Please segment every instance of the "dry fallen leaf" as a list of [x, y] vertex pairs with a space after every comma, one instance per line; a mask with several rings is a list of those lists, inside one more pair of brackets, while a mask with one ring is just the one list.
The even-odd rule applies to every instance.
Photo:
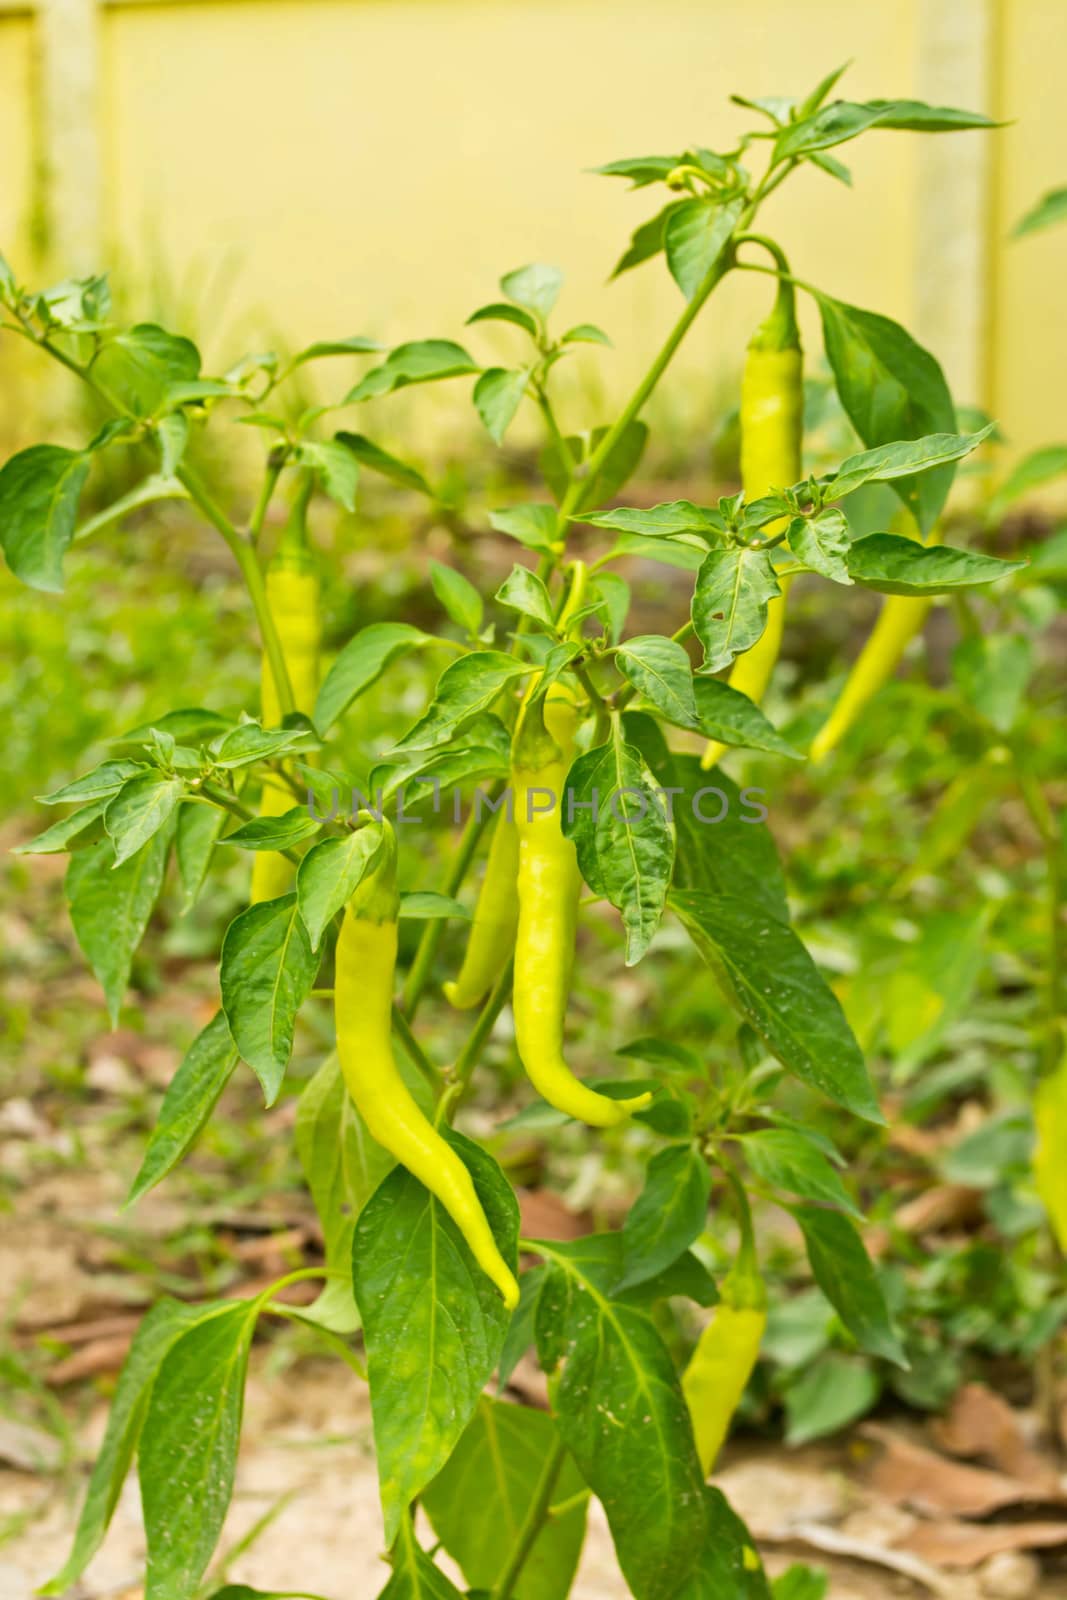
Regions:
[[978, 1518], [1034, 1498], [1032, 1487], [1002, 1473], [959, 1463], [911, 1442], [879, 1424], [866, 1424], [859, 1431], [862, 1437], [874, 1441], [879, 1448], [867, 1464], [865, 1477], [868, 1486], [895, 1504], [906, 1505], [927, 1516], [949, 1515]]
[[934, 1421], [932, 1432], [942, 1448], [959, 1457], [981, 1460], [1030, 1487], [1036, 1498], [1057, 1499], [1063, 1494], [1063, 1484], [1054, 1467], [1028, 1443], [1021, 1416], [1000, 1396], [980, 1383], [964, 1385], [955, 1395], [947, 1415]]
[[911, 1532], [898, 1542], [897, 1548], [937, 1567], [971, 1569], [993, 1556], [1009, 1551], [1067, 1546], [1067, 1522], [1025, 1522], [978, 1526], [960, 1521], [920, 1521]]

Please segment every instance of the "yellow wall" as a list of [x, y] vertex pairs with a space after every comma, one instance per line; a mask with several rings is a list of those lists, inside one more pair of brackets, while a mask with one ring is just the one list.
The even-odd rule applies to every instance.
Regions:
[[[855, 58], [844, 88], [851, 97], [916, 93], [925, 10], [954, 0], [396, 0], [192, 0], [173, 4], [109, 4], [101, 10], [101, 88], [107, 253], [118, 277], [134, 281], [139, 311], [186, 306], [213, 363], [266, 336], [296, 343], [328, 334], [373, 333], [388, 339], [459, 333], [466, 313], [493, 295], [498, 274], [531, 258], [558, 262], [569, 274], [562, 316], [601, 321], [616, 340], [616, 352], [583, 357], [585, 387], [618, 393], [645, 363], [681, 301], [660, 262], [608, 287], [604, 280], [631, 232], [661, 201], [582, 170], [618, 155], [728, 141], [747, 119], [726, 97], [804, 90], [833, 62]], [[852, 192], [811, 169], [799, 175], [767, 206], [766, 223], [789, 246], [796, 270], [831, 291], [914, 324], [920, 136], [884, 132], [840, 150], [855, 172]], [[1001, 110], [1020, 121], [1000, 134], [945, 136], [1002, 141], [994, 169], [999, 234], [1046, 186], [1067, 180], [1064, 97], [1053, 86], [1067, 78], [1067, 3], [1054, 0], [961, 0], [999, 12]], [[993, 405], [1019, 446], [1067, 432], [1060, 398], [1067, 361], [1067, 325], [1058, 311], [1064, 232], [999, 250], [989, 338]], [[29, 210], [28, 25], [0, 15], [0, 238], [8, 241]], [[682, 355], [666, 404], [703, 405], [708, 374], [735, 367], [748, 330], [768, 298], [765, 283], [752, 278], [728, 283]], [[511, 331], [472, 330], [469, 343], [482, 356], [516, 350]], [[937, 320], [924, 334], [937, 351]]]
[[16, 243], [25, 244], [30, 228], [29, 210], [32, 191], [32, 149], [31, 92], [34, 31], [29, 16], [0, 14], [0, 249], [14, 254]]

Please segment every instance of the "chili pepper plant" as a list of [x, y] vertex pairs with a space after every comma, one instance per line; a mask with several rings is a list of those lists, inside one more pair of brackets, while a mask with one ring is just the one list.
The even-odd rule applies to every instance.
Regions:
[[[994, 583], [1020, 565], [942, 542], [938, 528], [955, 469], [990, 433], [962, 430], [939, 363], [898, 324], [794, 276], [785, 243], [757, 230], [764, 202], [799, 170], [850, 181], [836, 150], [862, 134], [986, 130], [985, 116], [908, 100], [832, 101], [837, 71], [804, 98], [734, 99], [752, 120], [735, 147], [614, 160], [599, 171], [657, 201], [641, 219], [615, 273], [663, 261], [682, 297], [677, 319], [615, 418], [560, 416], [556, 370], [577, 347], [610, 342], [598, 326], [559, 323], [560, 272], [543, 264], [510, 271], [469, 324], [504, 323], [517, 343], [513, 366], [487, 365], [450, 337], [381, 349], [362, 337], [317, 342], [288, 359], [257, 353], [208, 378], [194, 343], [155, 324], [113, 325], [104, 276], [32, 290], [1, 265], [2, 328], [86, 384], [110, 416], [85, 445], [32, 444], [0, 470], [0, 534], [10, 569], [30, 586], [59, 591], [69, 547], [163, 499], [182, 499], [218, 533], [241, 571], [263, 655], [263, 700], [222, 713], [183, 705], [118, 737], [109, 759], [46, 799], [63, 815], [23, 849], [68, 854], [67, 893], [76, 936], [117, 1020], [137, 948], [169, 871], [193, 906], [208, 875], [237, 848], [255, 857], [249, 900], [227, 929], [220, 953], [219, 1011], [192, 1044], [165, 1097], [130, 1199], [165, 1179], [203, 1131], [231, 1074], [254, 1072], [270, 1106], [283, 1088], [302, 1005], [332, 993], [338, 1039], [300, 1097], [295, 1138], [325, 1236], [325, 1258], [246, 1300], [159, 1301], [144, 1318], [123, 1368], [70, 1553], [48, 1593], [74, 1585], [100, 1544], [135, 1456], [144, 1510], [147, 1600], [187, 1600], [201, 1589], [232, 1495], [249, 1349], [262, 1319], [299, 1319], [370, 1392], [390, 1598], [458, 1595], [420, 1533], [419, 1506], [473, 1597], [565, 1597], [573, 1581], [592, 1495], [605, 1509], [623, 1578], [638, 1600], [757, 1600], [771, 1592], [751, 1536], [708, 1475], [757, 1356], [767, 1307], [751, 1200], [772, 1200], [796, 1219], [818, 1284], [856, 1348], [890, 1364], [907, 1362], [835, 1143], [782, 1110], [778, 1089], [787, 1074], [848, 1119], [882, 1123], [879, 1095], [840, 1004], [791, 924], [786, 879], [762, 806], [711, 765], [728, 748], [804, 761], [757, 703], [774, 667], [789, 582], [799, 574], [876, 591], [901, 610]], [[478, 416], [497, 447], [523, 405], [544, 425], [541, 492], [486, 513], [518, 559], [491, 603], [454, 567], [434, 570], [443, 625], [433, 634], [400, 618], [359, 628], [323, 672], [308, 505], [315, 495], [353, 511], [361, 470], [439, 502], [424, 472], [357, 429], [361, 404], [414, 385], [471, 383]], [[510, 1006], [520, 1061], [558, 1120], [577, 1119], [591, 1144], [642, 1125], [645, 1181], [621, 1228], [563, 1242], [521, 1236], [516, 1195], [493, 1153], [456, 1127], [496, 1019]], [[711, 504], [627, 505], [624, 491], [646, 448], [645, 406], [717, 287], [735, 272], [765, 279], [768, 311], [746, 354], [741, 406], [743, 489]], [[581, 1082], [566, 1063], [567, 1009], [583, 895], [614, 908], [619, 968], [642, 960], [666, 916], [683, 929], [738, 1016], [735, 1056], [708, 1062], [693, 1040], [623, 1040], [627, 1075]], [[335, 769], [330, 736], [383, 675], [399, 683], [415, 652], [441, 662], [433, 698], [368, 773]], [[806, 478], [801, 463], [803, 359], [794, 308], [799, 295], [815, 302], [834, 385], [863, 449]], [[469, 799], [444, 881], [397, 892], [406, 839], [396, 808], [444, 831], [441, 795]], [[634, 634], [624, 570], [634, 554], [677, 570], [686, 589], [673, 634]], [[247, 503], [214, 470], [234, 426], [263, 433], [263, 479]], [[304, 367], [363, 358], [366, 374], [331, 406], [302, 408], [290, 400]], [[132, 490], [89, 517], [78, 512], [90, 475], [117, 452], [152, 464]], [[737, 1259], [717, 1286], [701, 1246], [710, 1205], [736, 1219]], [[519, 1357], [532, 1345], [548, 1380], [549, 1412], [500, 1398]], [[869, 484], [889, 484], [898, 505], [891, 526], [858, 535], [849, 498]], [[663, 1330], [686, 1300], [707, 1326], [685, 1363]], [[446, 1061], [439, 1022], [449, 1004], [472, 1011], [466, 1042]], [[413, 956], [397, 971], [398, 920], [421, 918]], [[322, 1281], [311, 1306], [287, 1304], [284, 1289], [299, 1277]], [[285, 527], [272, 551], [274, 505], [284, 503]], [[473, 879], [489, 861], [471, 921]]]

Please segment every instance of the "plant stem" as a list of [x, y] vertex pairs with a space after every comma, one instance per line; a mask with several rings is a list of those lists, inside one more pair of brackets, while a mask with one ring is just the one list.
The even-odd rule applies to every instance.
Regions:
[[518, 1579], [546, 1518], [551, 1500], [566, 1454], [566, 1448], [562, 1440], [557, 1438], [552, 1450], [545, 1461], [540, 1478], [529, 1505], [512, 1554], [493, 1592], [493, 1600], [511, 1600]]
[[280, 452], [272, 451], [269, 455], [264, 479], [258, 499], [249, 522], [249, 536], [254, 548], [258, 548], [259, 543], [272, 497], [285, 463], [284, 455]]
[[222, 536], [239, 567], [255, 611], [264, 650], [267, 656], [283, 716], [293, 713], [295, 704], [287, 667], [267, 598], [262, 569], [252, 543], [239, 532], [215, 501], [192, 467], [185, 465], [177, 469], [176, 475], [205, 517]]
[[[426, 923], [404, 986], [402, 1004], [404, 1015], [409, 1021], [413, 1019], [430, 976], [444, 929], [443, 920], [435, 919]], [[468, 817], [443, 893], [454, 898], [464, 881], [491, 813], [489, 806], [480, 807], [476, 805]], [[489, 798], [496, 801], [504, 784], [499, 782], [491, 789]]]
[[441, 1086], [441, 1077], [439, 1071], [430, 1060], [413, 1034], [407, 1020], [398, 1005], [394, 1004], [392, 1010], [392, 1025], [401, 1042], [406, 1054], [430, 1085], [438, 1092]]

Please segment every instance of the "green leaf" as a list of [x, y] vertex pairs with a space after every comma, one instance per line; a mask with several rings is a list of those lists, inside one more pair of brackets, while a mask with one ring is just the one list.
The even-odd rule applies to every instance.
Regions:
[[432, 560], [429, 564], [430, 579], [435, 595], [449, 617], [468, 635], [476, 635], [481, 626], [484, 612], [484, 605], [481, 594], [466, 577], [455, 569]]
[[772, 1588], [773, 1600], [825, 1600], [828, 1593], [828, 1577], [824, 1571], [799, 1564], [793, 1564], [773, 1581]]
[[[509, 1317], [496, 1290], [476, 1264], [455, 1223], [442, 1206], [411, 1174], [399, 1166], [385, 1179], [358, 1218], [353, 1245], [353, 1281], [365, 1332], [374, 1430], [387, 1544], [392, 1542], [412, 1499], [421, 1493], [447, 1461], [470, 1419], [502, 1349]], [[518, 1209], [511, 1189], [493, 1158], [469, 1141], [449, 1130], [445, 1136], [468, 1168], [504, 1259], [514, 1268], [517, 1259]]]
[[516, 539], [527, 547], [541, 551], [550, 551], [557, 536], [557, 513], [552, 506], [532, 503], [518, 505], [489, 512], [488, 519], [493, 529]]
[[591, 343], [611, 347], [612, 342], [609, 336], [596, 325], [588, 323], [581, 323], [570, 328], [560, 338], [560, 344], [577, 343]]
[[943, 545], [925, 546], [914, 540], [888, 533], [875, 533], [855, 541], [850, 547], [847, 555], [849, 574], [860, 584], [884, 593], [906, 595], [940, 595], [995, 581], [1025, 567], [1026, 561], [1008, 561]]
[[494, 442], [499, 445], [512, 421], [526, 392], [529, 379], [528, 368], [510, 369], [495, 367], [484, 370], [475, 384], [473, 396], [475, 406], [483, 423]]
[[674, 864], [674, 832], [653, 777], [638, 749], [626, 743], [619, 718], [614, 719], [609, 740], [578, 758], [568, 775], [566, 815], [561, 816], [562, 831], [574, 842], [582, 875], [594, 893], [604, 895], [621, 913], [626, 939], [626, 964], [633, 965], [644, 955], [661, 919]]
[[182, 778], [149, 769], [130, 778], [109, 802], [104, 813], [105, 827], [115, 846], [114, 868], [118, 868], [170, 821], [185, 789]]
[[[870, 448], [931, 435], [956, 432], [955, 409], [941, 369], [934, 357], [893, 320], [818, 294], [825, 348], [841, 403], [864, 444]], [[915, 476], [892, 478], [893, 488], [926, 534], [940, 514], [952, 483], [954, 468], [951, 462]]]
[[346, 447], [361, 465], [369, 468], [402, 487], [408, 488], [433, 498], [434, 491], [422, 473], [409, 463], [401, 460], [362, 434], [348, 431], [340, 431], [335, 434], [335, 442]]
[[836, 508], [827, 508], [809, 517], [793, 517], [788, 526], [786, 536], [789, 547], [806, 566], [830, 580], [848, 585], [852, 583], [847, 566], [847, 555], [851, 538], [849, 526], [843, 513]]
[[311, 814], [307, 805], [295, 804], [291, 809], [281, 815], [255, 817], [244, 823], [225, 837], [224, 843], [253, 851], [283, 851], [311, 837], [321, 829], [321, 821]]
[[693, 688], [692, 670], [687, 652], [679, 642], [657, 635], [631, 637], [619, 647], [615, 657], [617, 666], [626, 679], [670, 721], [681, 727], [695, 729], [699, 726]]
[[[741, 789], [720, 770], [710, 773], [702, 769], [699, 756], [671, 752], [657, 746], [649, 734], [650, 727], [659, 740], [658, 730], [640, 713], [628, 713], [624, 719], [628, 738], [639, 744], [664, 794], [669, 796], [678, 839], [675, 875], [676, 887], [730, 894], [760, 905], [778, 921], [789, 922], [785, 880], [774, 839], [766, 825], [766, 807], [762, 819], [757, 813], [764, 790]], [[696, 680], [698, 696], [705, 680]]]
[[401, 894], [399, 913], [400, 919], [423, 920], [437, 920], [452, 919], [471, 920], [471, 914], [462, 903], [450, 896], [432, 891], [408, 891]]
[[314, 472], [322, 488], [329, 497], [349, 512], [354, 512], [359, 478], [359, 459], [345, 444], [337, 440], [323, 441], [305, 441], [298, 446], [297, 461], [304, 467]]
[[103, 815], [108, 802], [105, 797], [62, 818], [35, 837], [13, 848], [12, 854], [22, 855], [51, 854], [83, 849], [105, 838]]
[[790, 1072], [856, 1115], [877, 1123], [883, 1122], [860, 1050], [838, 1002], [794, 931], [751, 900], [691, 890], [674, 891], [670, 902], [726, 994], [770, 1050]]
[[380, 352], [383, 347], [378, 341], [362, 336], [353, 336], [342, 339], [314, 342], [300, 351], [290, 362], [287, 369], [287, 374], [305, 363], [324, 358]]
[[681, 156], [671, 155], [620, 159], [592, 169], [595, 174], [629, 178], [634, 189], [664, 180], [679, 163]]
[[911, 440], [895, 441], [847, 458], [826, 485], [824, 492], [826, 500], [837, 499], [849, 494], [869, 482], [890, 482], [898, 478], [911, 476], [955, 462], [970, 454], [994, 432], [995, 424], [990, 423], [973, 434], [940, 433]]
[[780, 735], [760, 708], [745, 695], [724, 680], [712, 677], [699, 676], [693, 681], [699, 732], [726, 745], [758, 750], [796, 760], [804, 759], [803, 754]]
[[396, 1545], [390, 1555], [393, 1573], [378, 1600], [462, 1600], [460, 1593], [417, 1542], [411, 1521], [406, 1517], [401, 1524]]
[[653, 1278], [678, 1259], [705, 1229], [711, 1180], [708, 1164], [690, 1144], [668, 1146], [654, 1155], [647, 1166], [643, 1190], [629, 1212], [622, 1229], [624, 1271], [615, 1289], [616, 1294]]
[[1067, 185], [1049, 190], [1020, 220], [1012, 231], [1012, 237], [1018, 238], [1044, 229], [1067, 219]]
[[692, 600], [692, 618], [696, 634], [704, 648], [705, 658], [701, 671], [710, 674], [721, 670], [759, 640], [766, 626], [768, 601], [781, 593], [768, 552], [732, 546], [724, 549], [710, 551], [701, 565]]
[[359, 632], [345, 645], [332, 665], [319, 691], [313, 718], [316, 730], [323, 737], [353, 702], [379, 678], [389, 664], [400, 656], [429, 643], [431, 638], [421, 630], [406, 623], [373, 623]]
[[1046, 483], [1067, 474], [1067, 444], [1045, 446], [1030, 453], [1019, 462], [992, 496], [986, 508], [986, 522], [996, 524], [1010, 506]]
[[301, 727], [265, 729], [257, 723], [250, 721], [238, 726], [212, 742], [211, 749], [215, 766], [235, 770], [262, 760], [275, 758], [303, 750], [309, 742], [310, 733]]
[[[544, 1469], [558, 1436], [554, 1422], [545, 1412], [483, 1397], [447, 1464], [422, 1495], [422, 1504], [443, 1547], [458, 1564], [470, 1586], [490, 1591], [504, 1574], [531, 1503], [535, 1501]], [[515, 1600], [566, 1600], [573, 1581], [585, 1533], [587, 1502], [581, 1498], [564, 1515], [543, 1521], [513, 1589]], [[572, 1460], [566, 1458], [551, 1493], [555, 1505], [579, 1496], [584, 1484]]]
[[179, 741], [196, 741], [211, 738], [234, 728], [234, 720], [215, 711], [204, 708], [181, 708], [166, 713], [150, 722], [142, 724], [120, 735], [118, 743], [144, 743], [156, 732], [170, 735]]
[[625, 579], [611, 572], [601, 571], [597, 575], [593, 585], [593, 592], [599, 603], [597, 614], [604, 624], [609, 643], [614, 645], [619, 642], [627, 621], [632, 598], [630, 586]]
[[192, 1148], [206, 1124], [239, 1059], [224, 1015], [219, 1011], [192, 1043], [166, 1091], [157, 1122], [149, 1140], [141, 1166], [130, 1189], [126, 1205], [132, 1204], [165, 1177]]
[[586, 1482], [605, 1508], [623, 1576], [638, 1600], [674, 1600], [703, 1548], [708, 1524], [702, 1473], [696, 1455], [689, 1418], [674, 1365], [653, 1322], [643, 1310], [613, 1301], [609, 1295], [622, 1267], [619, 1236], [600, 1235], [568, 1243], [537, 1241], [537, 1251], [550, 1264], [537, 1308], [537, 1339], [541, 1363], [551, 1370], [564, 1363], [553, 1390], [558, 1427]]
[[472, 652], [449, 664], [438, 681], [433, 700], [427, 711], [395, 747], [389, 758], [398, 753], [435, 748], [448, 742], [476, 716], [490, 709], [501, 693], [515, 678], [529, 673], [531, 667], [497, 650]]
[[142, 763], [123, 758], [103, 762], [87, 774], [49, 794], [35, 797], [40, 804], [51, 805], [93, 801], [99, 799], [109, 799], [116, 794], [126, 780], [146, 770]]
[[679, 643], [656, 635], [628, 639], [619, 649], [615, 658], [621, 672], [669, 722], [730, 745], [740, 745], [784, 755], [792, 759], [803, 759], [800, 753], [778, 734], [764, 714], [749, 698], [720, 679], [700, 677], [694, 681], [688, 655]]
[[671, 219], [687, 202], [676, 200], [670, 202], [655, 216], [639, 226], [632, 235], [630, 245], [616, 264], [611, 275], [612, 279], [656, 256], [665, 248], [666, 229]]
[[687, 501], [673, 501], [646, 508], [621, 507], [601, 512], [577, 516], [574, 520], [595, 526], [652, 538], [669, 538], [694, 534], [709, 544], [719, 544], [726, 531], [726, 522], [717, 509], [697, 506]]
[[227, 1306], [216, 1303], [193, 1305], [164, 1297], [154, 1305], [140, 1322], [121, 1370], [110, 1407], [104, 1439], [97, 1453], [70, 1554], [62, 1570], [41, 1589], [42, 1595], [62, 1595], [76, 1583], [104, 1539], [140, 1437], [153, 1384], [166, 1353], [186, 1330], [217, 1315]]
[[332, 1331], [353, 1333], [359, 1324], [350, 1280], [353, 1236], [358, 1218], [372, 1194], [394, 1165], [393, 1157], [373, 1140], [345, 1085], [335, 1053], [330, 1055], [306, 1085], [297, 1104], [295, 1140], [299, 1161], [323, 1229], [326, 1268], [349, 1279], [327, 1283], [314, 1310], [329, 1310]]
[[696, 1568], [674, 1595], [671, 1600], [771, 1600], [767, 1579], [751, 1534], [727, 1502], [721, 1491], [708, 1485], [704, 1492], [708, 1529]]
[[[648, 1307], [660, 1300], [675, 1297], [687, 1298], [704, 1307], [710, 1307], [718, 1302], [719, 1296], [715, 1284], [704, 1265], [692, 1251], [686, 1250], [666, 1267], [651, 1277], [630, 1288], [619, 1285], [613, 1297], [624, 1303]], [[641, 1120], [648, 1121], [648, 1113], [637, 1113]]]
[[[998, 733], [1005, 735], [1012, 731], [1021, 710], [1028, 682], [1034, 666], [1032, 646], [1029, 639], [1019, 634], [982, 634], [960, 640], [952, 654], [952, 670], [967, 705], [991, 723]], [[984, 793], [989, 793], [988, 780]]]
[[183, 912], [188, 910], [196, 900], [206, 876], [218, 838], [227, 819], [227, 813], [219, 807], [188, 801], [179, 806], [175, 834], [175, 856], [183, 892]]
[[516, 563], [509, 576], [493, 597], [501, 604], [531, 618], [549, 632], [555, 632], [555, 615], [553, 605], [543, 581], [536, 573]]
[[563, 273], [554, 266], [534, 263], [512, 271], [500, 278], [500, 288], [509, 300], [533, 312], [544, 322], [556, 304], [563, 282]]
[[846, 1189], [838, 1173], [821, 1149], [801, 1132], [780, 1128], [768, 1128], [741, 1135], [740, 1141], [745, 1157], [756, 1176], [771, 1187], [789, 1192], [808, 1200], [840, 1210], [862, 1221], [862, 1214]]
[[712, 270], [721, 259], [743, 209], [743, 203], [739, 198], [720, 205], [700, 198], [682, 203], [667, 219], [664, 231], [664, 242], [669, 270], [687, 300], [691, 300]]
[[147, 1546], [145, 1600], [185, 1600], [196, 1588], [215, 1549], [232, 1494], [249, 1351], [259, 1307], [256, 1301], [236, 1304], [182, 1332], [166, 1352], [151, 1392], [139, 1450], [138, 1471]]
[[916, 100], [874, 100], [864, 103], [835, 101], [812, 116], [802, 118], [786, 127], [775, 142], [774, 160], [802, 157], [851, 140], [871, 127], [922, 132], [944, 132], [995, 127], [997, 124], [983, 114], [943, 107], [933, 107]]
[[309, 936], [311, 951], [318, 951], [326, 927], [347, 902], [368, 871], [372, 869], [378, 858], [382, 843], [382, 829], [379, 823], [371, 822], [341, 837], [324, 839], [307, 852], [297, 871], [296, 888], [300, 913]]
[[480, 307], [467, 318], [467, 325], [488, 321], [500, 321], [519, 326], [533, 338], [538, 338], [538, 325], [534, 317], [527, 311], [518, 306], [500, 302], [494, 302]]
[[193, 341], [171, 334], [154, 323], [143, 323], [111, 336], [98, 351], [90, 366], [91, 377], [120, 408], [139, 418], [155, 417], [168, 406], [169, 393], [174, 385], [195, 383], [200, 374], [200, 355]]
[[267, 1106], [275, 1103], [291, 1052], [297, 1013], [312, 987], [319, 963], [297, 909], [297, 894], [291, 893], [250, 906], [230, 923], [223, 941], [220, 975], [222, 1003], [236, 1047], [261, 1080]]
[[809, 159], [812, 164], [845, 185], [851, 187], [852, 183], [852, 177], [850, 169], [843, 163], [823, 152], [818, 152], [810, 155]]
[[73, 927], [80, 946], [103, 989], [112, 1026], [117, 1026], [121, 1003], [127, 987], [133, 959], [162, 886], [171, 830], [163, 827], [137, 852], [113, 870], [114, 848], [109, 838], [72, 857], [66, 876], [66, 891]]
[[800, 1372], [785, 1391], [786, 1441], [793, 1448], [832, 1434], [865, 1416], [877, 1402], [882, 1388], [880, 1377], [867, 1360], [835, 1351], [827, 1351]]
[[111, 296], [107, 274], [101, 274], [63, 281], [32, 296], [33, 311], [46, 326], [58, 326], [73, 332], [102, 331], [111, 309]]
[[347, 395], [344, 404], [354, 403], [387, 394], [410, 385], [478, 372], [481, 368], [460, 345], [448, 340], [426, 340], [404, 344], [394, 349], [383, 363], [369, 372]]
[[62, 559], [74, 535], [80, 494], [89, 469], [89, 454], [45, 444], [32, 446], [10, 458], [0, 471], [0, 541], [9, 567], [15, 576], [32, 588], [59, 594], [63, 588]]
[[887, 1360], [905, 1369], [908, 1365], [873, 1266], [855, 1226], [842, 1213], [804, 1204], [789, 1207], [804, 1235], [808, 1256], [816, 1282], [862, 1350]]

